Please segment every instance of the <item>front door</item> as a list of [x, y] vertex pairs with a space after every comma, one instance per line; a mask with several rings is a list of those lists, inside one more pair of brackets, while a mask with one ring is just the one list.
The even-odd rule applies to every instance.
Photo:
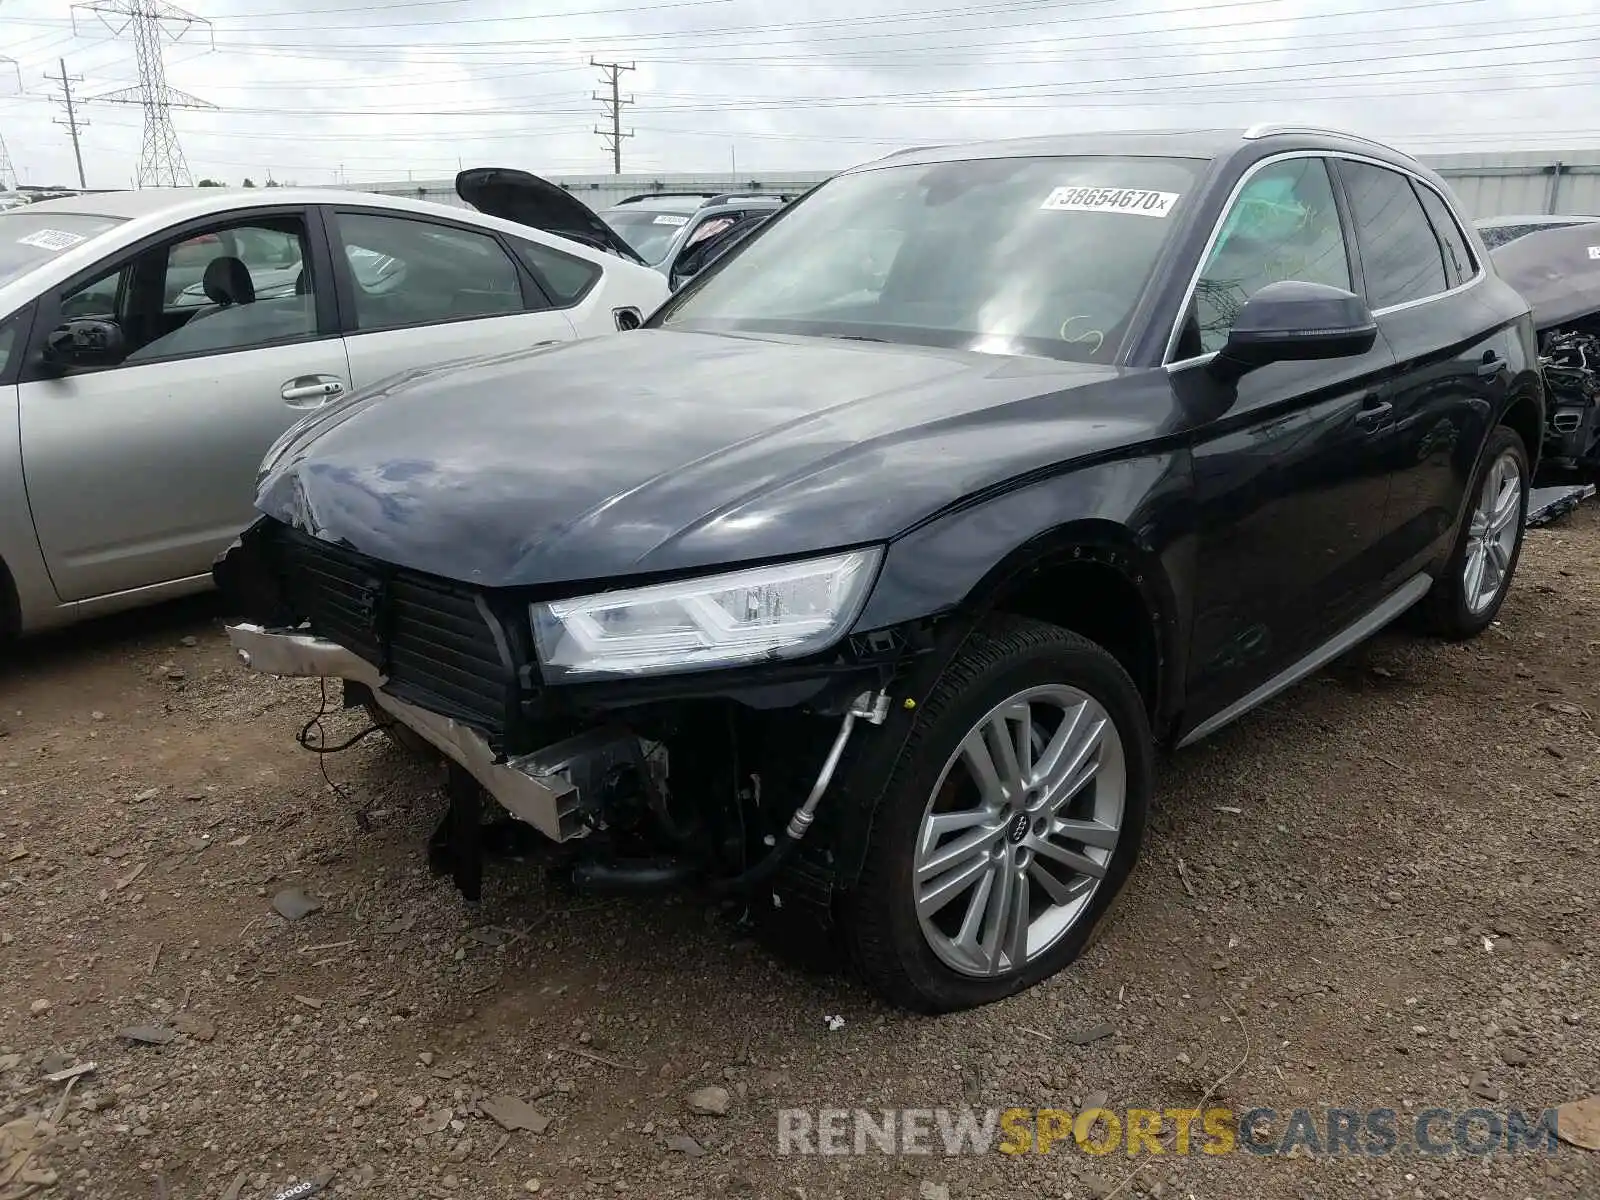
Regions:
[[1172, 376], [1179, 398], [1192, 412], [1212, 414], [1193, 447], [1195, 545], [1193, 634], [1188, 673], [1188, 705], [1195, 720], [1220, 711], [1298, 661], [1379, 600], [1373, 559], [1381, 536], [1389, 480], [1385, 451], [1394, 431], [1381, 397], [1394, 360], [1381, 338], [1365, 356], [1327, 361], [1277, 363], [1249, 373], [1233, 385], [1219, 383], [1208, 371], [1209, 355], [1221, 347], [1244, 300], [1270, 281], [1296, 279], [1353, 289], [1352, 260], [1325, 160], [1314, 156], [1276, 160], [1255, 170], [1226, 214], [1199, 276]]
[[[67, 602], [206, 574], [214, 558], [252, 518], [253, 485], [263, 454], [295, 418], [347, 387], [348, 369], [333, 310], [325, 255], [313, 255], [305, 210], [276, 210], [186, 231], [133, 252], [44, 297], [18, 391], [23, 471], [39, 543], [58, 597]], [[122, 327], [128, 350], [118, 365], [92, 369], [53, 370], [42, 358], [43, 339], [65, 318], [91, 316], [114, 320]]]
[[346, 344], [354, 386], [363, 387], [397, 373], [459, 359], [573, 339], [573, 325], [562, 312], [553, 310], [528, 270], [519, 266], [497, 236], [450, 222], [405, 215], [341, 209], [334, 223], [335, 253], [349, 269], [342, 271]]

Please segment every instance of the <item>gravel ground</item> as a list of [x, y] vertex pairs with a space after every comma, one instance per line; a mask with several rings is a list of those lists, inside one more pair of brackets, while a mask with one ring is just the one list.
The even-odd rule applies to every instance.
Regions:
[[[0, 683], [0, 1195], [265, 1199], [298, 1180], [326, 1181], [324, 1194], [371, 1197], [678, 1196], [975, 1198], [980, 1197], [1600, 1197], [1600, 1153], [1563, 1145], [1553, 1156], [1091, 1155], [1067, 1142], [1043, 1156], [778, 1155], [778, 1108], [1074, 1107], [1104, 1096], [1111, 1107], [1259, 1106], [1398, 1110], [1542, 1109], [1600, 1093], [1600, 685], [1600, 506], [1531, 534], [1503, 621], [1474, 643], [1454, 647], [1389, 633], [1203, 746], [1167, 762], [1147, 852], [1108, 933], [1073, 971], [1012, 1001], [941, 1020], [886, 1011], [847, 979], [788, 967], [700, 902], [574, 900], [525, 864], [492, 863], [480, 906], [428, 874], [422, 845], [443, 807], [436, 778], [378, 736], [324, 760], [296, 748], [293, 735], [319, 706], [318, 684], [262, 679], [235, 666], [210, 602], [179, 605], [28, 644]], [[291, 888], [322, 906], [289, 922], [273, 906]], [[327, 722], [335, 739], [363, 724], [344, 713]], [[89, 1062], [95, 1068], [70, 1082], [45, 1076]]]

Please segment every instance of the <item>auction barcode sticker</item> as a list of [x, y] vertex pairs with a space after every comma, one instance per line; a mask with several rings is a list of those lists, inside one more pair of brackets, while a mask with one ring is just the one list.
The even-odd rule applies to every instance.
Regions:
[[676, 214], [660, 214], [654, 217], [654, 224], [673, 226], [682, 226], [688, 223], [689, 218], [685, 216]]
[[54, 251], [60, 251], [79, 244], [86, 240], [84, 236], [65, 231], [49, 229], [41, 229], [17, 239], [16, 243]]
[[1180, 197], [1179, 193], [1142, 189], [1082, 186], [1069, 186], [1055, 188], [1041, 205], [1041, 209], [1058, 211], [1111, 212], [1161, 218], [1167, 217]]
[[1588, 246], [1588, 257], [1592, 260], [1600, 260], [1600, 246]]

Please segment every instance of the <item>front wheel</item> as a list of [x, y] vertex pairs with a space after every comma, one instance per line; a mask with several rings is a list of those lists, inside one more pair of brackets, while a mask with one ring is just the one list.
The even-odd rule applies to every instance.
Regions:
[[996, 617], [976, 629], [922, 704], [896, 768], [880, 796], [861, 877], [844, 902], [841, 925], [856, 968], [891, 1003], [923, 1012], [953, 1011], [991, 1002], [1056, 974], [1081, 954], [1131, 870], [1142, 840], [1152, 781], [1152, 738], [1140, 694], [1119, 663], [1103, 649], [1066, 629], [1022, 618]]
[[1497, 426], [1490, 435], [1473, 482], [1469, 508], [1450, 559], [1426, 599], [1425, 620], [1432, 632], [1455, 641], [1476, 636], [1495, 619], [1505, 599], [1522, 548], [1530, 489], [1530, 469], [1527, 451], [1520, 436], [1507, 426]]

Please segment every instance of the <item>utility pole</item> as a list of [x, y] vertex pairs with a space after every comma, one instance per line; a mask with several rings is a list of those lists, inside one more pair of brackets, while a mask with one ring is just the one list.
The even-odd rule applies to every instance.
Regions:
[[621, 97], [619, 86], [620, 75], [625, 71], [636, 70], [634, 63], [602, 62], [591, 57], [591, 65], [601, 70], [603, 82], [609, 84], [610, 94], [594, 93], [593, 97], [607, 112], [611, 120], [611, 129], [596, 127], [594, 132], [601, 137], [604, 145], [611, 151], [613, 159], [613, 174], [622, 174], [621, 157], [622, 140], [635, 136], [633, 130], [623, 133], [621, 126], [622, 107], [636, 103], [631, 95], [626, 100]]
[[162, 50], [162, 38], [176, 42], [193, 26], [202, 26], [210, 33], [210, 22], [163, 0], [87, 0], [72, 7], [75, 34], [78, 10], [94, 13], [117, 36], [132, 29], [139, 79], [136, 86], [89, 98], [93, 101], [142, 106], [144, 117], [143, 138], [137, 176], [138, 186], [192, 186], [193, 182], [171, 118], [172, 108], [216, 109], [214, 105], [167, 85]]
[[89, 125], [89, 121], [76, 118], [71, 84], [82, 80], [82, 75], [68, 75], [63, 59], [59, 59], [59, 77], [45, 74], [44, 78], [60, 87], [62, 93], [61, 100], [65, 107], [66, 119], [54, 118], [53, 123], [67, 127], [74, 149], [80, 188], [87, 188], [79, 137], [79, 130]]

